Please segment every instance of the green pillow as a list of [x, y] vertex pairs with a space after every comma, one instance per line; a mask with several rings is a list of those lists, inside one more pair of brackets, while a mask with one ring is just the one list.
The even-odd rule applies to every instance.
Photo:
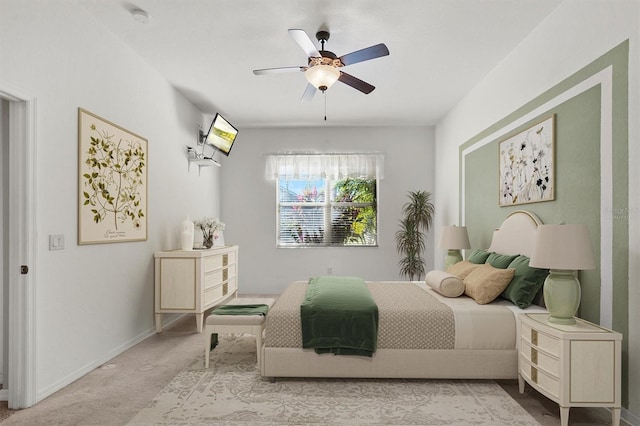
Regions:
[[480, 249], [475, 249], [471, 254], [467, 260], [475, 264], [484, 264], [491, 253]]
[[518, 257], [518, 255], [503, 255], [493, 252], [491, 252], [485, 262], [491, 264], [493, 267], [501, 269], [506, 269], [514, 259]]
[[517, 306], [524, 309], [530, 306], [533, 302], [536, 295], [542, 287], [545, 279], [550, 272], [546, 269], [534, 268], [529, 266], [529, 257], [522, 255], [515, 258], [507, 267], [515, 269], [514, 276], [505, 290], [501, 293], [501, 297], [510, 301]]

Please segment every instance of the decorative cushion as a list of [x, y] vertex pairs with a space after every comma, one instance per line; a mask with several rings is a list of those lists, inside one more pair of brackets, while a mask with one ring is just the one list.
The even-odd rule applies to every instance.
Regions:
[[464, 293], [464, 284], [462, 280], [456, 276], [447, 272], [438, 270], [433, 270], [428, 272], [425, 278], [426, 284], [433, 289], [444, 296], [449, 297], [458, 297]]
[[486, 304], [491, 302], [503, 292], [514, 276], [515, 269], [502, 269], [496, 268], [488, 264], [484, 264], [475, 269], [464, 279], [465, 289], [465, 294], [474, 299], [479, 304]]
[[515, 269], [514, 277], [509, 284], [506, 289], [502, 292], [501, 297], [510, 301], [522, 309], [529, 307], [533, 302], [535, 297], [542, 287], [545, 279], [549, 273], [548, 269], [533, 268], [529, 266], [529, 257], [521, 255], [513, 260], [508, 267]]
[[509, 265], [518, 255], [504, 255], [493, 252], [489, 254], [486, 260], [486, 263], [490, 264], [496, 268], [504, 269], [508, 267]]
[[482, 265], [475, 264], [468, 261], [463, 261], [453, 264], [445, 271], [451, 274], [454, 275], [463, 280], [471, 271], [477, 268]]
[[486, 263], [487, 259], [491, 253], [492, 252], [487, 252], [486, 250], [476, 249], [471, 254], [468, 259], [471, 263], [479, 264], [483, 264]]

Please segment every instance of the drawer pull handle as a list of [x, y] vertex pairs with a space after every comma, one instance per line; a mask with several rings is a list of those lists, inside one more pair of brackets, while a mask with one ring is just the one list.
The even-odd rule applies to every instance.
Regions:
[[534, 345], [538, 345], [538, 334], [537, 330], [531, 330], [531, 341]]
[[535, 349], [531, 348], [531, 360], [534, 364], [538, 364], [538, 351]]
[[224, 281], [228, 280], [228, 270], [226, 269], [224, 270], [223, 271], [223, 279]]
[[533, 367], [531, 367], [531, 380], [535, 383], [539, 382], [538, 381], [538, 370]]
[[228, 254], [224, 254], [222, 257], [223, 261], [223, 266], [227, 266], [228, 264]]
[[223, 292], [223, 296], [227, 294], [228, 292], [228, 283], [224, 283], [222, 287]]

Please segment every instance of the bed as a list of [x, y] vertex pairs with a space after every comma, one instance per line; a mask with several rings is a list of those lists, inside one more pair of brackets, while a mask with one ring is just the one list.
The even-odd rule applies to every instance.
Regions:
[[[346, 355], [318, 354], [312, 349], [302, 349], [300, 306], [305, 297], [308, 281], [298, 281], [290, 284], [270, 310], [266, 319], [260, 369], [263, 377], [412, 378], [483, 379], [517, 379], [517, 344], [519, 334], [517, 316], [525, 312], [545, 312], [542, 307], [537, 306], [521, 309], [509, 301], [499, 298], [490, 303], [481, 305], [469, 296], [446, 297], [423, 282], [393, 281], [367, 281], [366, 285], [378, 306], [379, 318], [377, 349], [371, 357]], [[487, 251], [507, 255], [531, 255], [535, 231], [541, 222], [534, 214], [524, 211], [516, 211], [509, 215], [494, 233], [491, 244]]]

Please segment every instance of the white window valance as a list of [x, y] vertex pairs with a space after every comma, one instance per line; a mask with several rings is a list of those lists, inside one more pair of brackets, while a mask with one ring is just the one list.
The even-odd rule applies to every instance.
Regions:
[[266, 162], [265, 176], [267, 180], [284, 179], [310, 180], [322, 178], [329, 179], [343, 179], [349, 177], [356, 178], [361, 177], [382, 179], [384, 175], [384, 156], [380, 154], [369, 154], [340, 153], [336, 154], [277, 154], [267, 155]]

